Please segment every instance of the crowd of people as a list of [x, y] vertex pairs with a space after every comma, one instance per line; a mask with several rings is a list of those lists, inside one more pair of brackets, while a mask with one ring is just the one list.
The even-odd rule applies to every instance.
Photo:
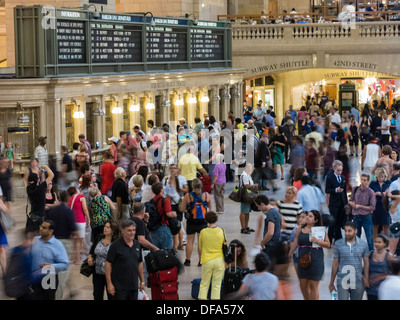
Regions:
[[[118, 137], [109, 137], [110, 144], [97, 173], [92, 163], [91, 145], [82, 133], [70, 152], [68, 146], [60, 146], [60, 165], [46, 150], [47, 137], [40, 137], [32, 160], [23, 178], [28, 200], [24, 242], [14, 252], [26, 252], [25, 248], [32, 247], [27, 255], [31, 268], [26, 277], [31, 289], [19, 299], [61, 299], [68, 282], [69, 265], [87, 263], [93, 267], [93, 299], [103, 299], [105, 290], [109, 299], [137, 299], [138, 289], [144, 290], [146, 270], [143, 257], [150, 251], [161, 249], [185, 250], [184, 267], [190, 267], [195, 254], [202, 271], [199, 299], [206, 299], [208, 290], [211, 285], [211, 299], [220, 299], [221, 283], [225, 268], [222, 244], [227, 243], [225, 232], [217, 226], [218, 217], [225, 213], [226, 183], [237, 181], [239, 187], [255, 196], [251, 202], [240, 200], [239, 223], [242, 237], [254, 233], [254, 246], [261, 252], [255, 257], [256, 271], [243, 280], [243, 286], [233, 298], [251, 295], [255, 299], [284, 299], [289, 262], [294, 264], [304, 299], [319, 299], [318, 285], [324, 274], [324, 250], [333, 249], [333, 264], [329, 291], [337, 291], [339, 299], [362, 299], [365, 289], [370, 300], [380, 298], [380, 288], [384, 286], [393, 289], [393, 295], [386, 293], [392, 300], [398, 291], [389, 285], [398, 278], [399, 263], [396, 258], [400, 234], [400, 192], [399, 135], [400, 123], [397, 119], [400, 103], [380, 110], [380, 105], [365, 105], [360, 111], [355, 104], [348, 113], [339, 114], [334, 102], [327, 103], [311, 100], [297, 111], [290, 105], [279, 124], [272, 106], [265, 108], [261, 99], [254, 108], [244, 99], [241, 114], [235, 115], [230, 110], [226, 120], [217, 121], [213, 115], [204, 114], [202, 119], [195, 117], [193, 127], [187, 124], [184, 118], [179, 119], [178, 126], [166, 124], [156, 128], [152, 120], [147, 120], [147, 129], [135, 125], [132, 132], [123, 130]], [[6, 155], [0, 160], [1, 211], [12, 214], [12, 166]], [[45, 268], [54, 267], [57, 286], [48, 291], [39, 286]], [[0, 227], [0, 263], [4, 273], [7, 269], [6, 254], [7, 236]], [[355, 288], [342, 285], [346, 272], [343, 266], [352, 266], [356, 271]], [[359, 161], [361, 169], [360, 184], [356, 185], [350, 162], [351, 158]], [[240, 266], [250, 268], [246, 249], [240, 241]], [[264, 212], [259, 217], [256, 230], [249, 227], [250, 211]], [[282, 184], [286, 184], [285, 199], [274, 199]], [[326, 227], [321, 234], [314, 233], [317, 228]], [[134, 275], [123, 272], [133, 267]], [[194, 247], [197, 233], [198, 247]], [[361, 238], [363, 229], [366, 241]], [[329, 212], [324, 212], [325, 203]]]

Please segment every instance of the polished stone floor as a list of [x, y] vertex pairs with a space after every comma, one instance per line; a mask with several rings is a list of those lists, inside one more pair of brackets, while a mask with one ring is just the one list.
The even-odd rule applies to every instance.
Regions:
[[[241, 234], [240, 229], [239, 216], [240, 206], [228, 198], [231, 191], [236, 184], [235, 181], [227, 184], [226, 191], [225, 212], [219, 216], [218, 225], [224, 228], [226, 233], [228, 242], [234, 239], [240, 239], [244, 244], [249, 252], [254, 243], [254, 233], [248, 234]], [[79, 273], [79, 266], [71, 265], [70, 270], [71, 277], [70, 286], [74, 295], [70, 297], [67, 289], [63, 299], [93, 300], [91, 277], [87, 278]], [[197, 238], [192, 256], [192, 265], [189, 267], [185, 267], [185, 272], [179, 276], [179, 296], [181, 300], [191, 300], [191, 280], [201, 277], [201, 267], [196, 266], [198, 262], [197, 247]], [[9, 249], [19, 244], [26, 219], [25, 213], [26, 199], [16, 199], [13, 206], [13, 215], [17, 221], [17, 227], [8, 235]], [[325, 261], [325, 270], [323, 278], [319, 285], [320, 300], [330, 300], [331, 298], [328, 286], [330, 281], [332, 260], [332, 249], [324, 249]], [[288, 278], [292, 300], [303, 300], [298, 281], [293, 265], [290, 265], [289, 270], [290, 277]], [[285, 192], [286, 182], [280, 180], [280, 173], [278, 173], [278, 178], [277, 183], [280, 188], [275, 194], [270, 191], [262, 191], [269, 197], [276, 200], [284, 198]], [[350, 165], [352, 169], [351, 181], [356, 184], [359, 180], [360, 167], [359, 160], [360, 158], [350, 158]], [[263, 213], [251, 212], [250, 217], [249, 227], [255, 229], [258, 216]], [[1, 281], [0, 284], [0, 300], [9, 299], [4, 293]], [[184, 262], [185, 256], [185, 251], [178, 251], [179, 256]], [[253, 268], [252, 256], [248, 255], [248, 261]], [[285, 175], [288, 171], [290, 166], [285, 166]], [[150, 288], [145, 290], [150, 296]], [[328, 212], [325, 205], [323, 211]]]

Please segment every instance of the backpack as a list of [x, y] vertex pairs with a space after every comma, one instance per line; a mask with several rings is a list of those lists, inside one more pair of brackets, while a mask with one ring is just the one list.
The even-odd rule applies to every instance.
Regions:
[[21, 297], [29, 293], [29, 285], [30, 287], [28, 276], [26, 273], [26, 265], [25, 258], [26, 256], [24, 252], [14, 252], [11, 256], [7, 266], [7, 268], [3, 278], [4, 289], [7, 296], [11, 298], [16, 298]]
[[194, 222], [194, 221], [199, 222], [204, 222], [205, 219], [205, 215], [207, 211], [208, 203], [207, 201], [203, 201], [201, 197], [197, 197], [195, 193], [191, 192], [190, 193], [194, 199], [189, 208], [187, 212], [186, 219], [191, 221]]
[[158, 212], [157, 205], [160, 200], [162, 201], [162, 205], [164, 208], [164, 197], [160, 197], [155, 201], [152, 199], [148, 202], [145, 203], [145, 210], [149, 215], [149, 219], [147, 223], [147, 227], [149, 231], [153, 231], [157, 230], [160, 225], [161, 227], [162, 220], [162, 216], [163, 215]]

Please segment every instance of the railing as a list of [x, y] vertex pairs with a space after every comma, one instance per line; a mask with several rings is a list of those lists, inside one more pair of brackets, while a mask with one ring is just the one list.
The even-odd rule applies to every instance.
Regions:
[[353, 28], [348, 27], [340, 23], [310, 24], [269, 25], [249, 25], [233, 26], [232, 31], [232, 40], [255, 40], [266, 39], [270, 40], [313, 39], [331, 39], [356, 38], [395, 38], [397, 42], [400, 38], [400, 21], [397, 22], [356, 23]]

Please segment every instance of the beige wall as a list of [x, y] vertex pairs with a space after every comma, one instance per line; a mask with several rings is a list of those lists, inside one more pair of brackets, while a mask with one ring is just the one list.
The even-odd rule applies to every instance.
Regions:
[[18, 5], [22, 5], [29, 6], [36, 5], [39, 3], [42, 5], [51, 5], [55, 7], [78, 7], [82, 5], [80, 0], [26, 0], [7, 0], [5, 8], [6, 12], [6, 21], [5, 19], [7, 34], [7, 66], [11, 67], [15, 66], [15, 59], [14, 36], [14, 7]]

